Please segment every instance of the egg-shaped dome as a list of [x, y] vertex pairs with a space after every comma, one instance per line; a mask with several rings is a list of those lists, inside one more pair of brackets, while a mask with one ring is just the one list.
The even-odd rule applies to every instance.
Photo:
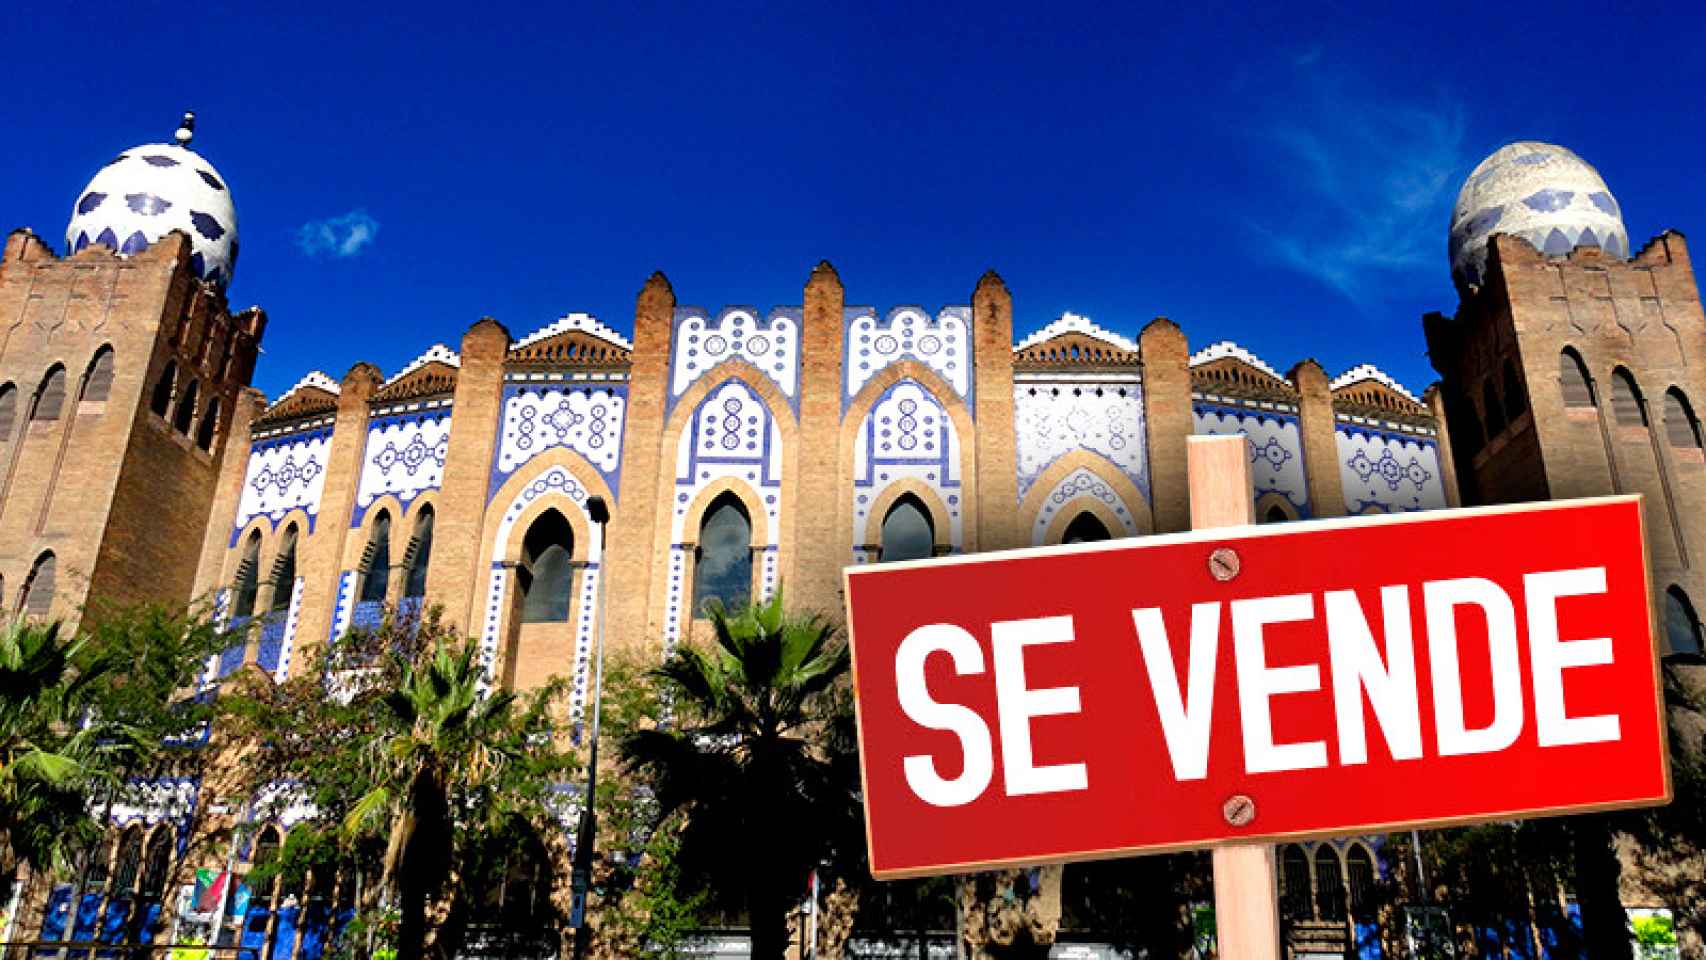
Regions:
[[1461, 188], [1453, 212], [1449, 241], [1453, 277], [1461, 284], [1481, 284], [1488, 240], [1495, 232], [1519, 236], [1547, 255], [1564, 255], [1579, 245], [1594, 245], [1613, 257], [1628, 256], [1629, 243], [1619, 206], [1596, 169], [1566, 147], [1524, 140], [1498, 149], [1478, 165]]
[[107, 245], [122, 255], [135, 254], [174, 230], [182, 231], [192, 240], [192, 265], [198, 277], [222, 285], [229, 283], [238, 253], [237, 217], [228, 186], [211, 164], [187, 147], [193, 127], [193, 115], [186, 115], [184, 127], [178, 131], [176, 144], [147, 144], [124, 151], [96, 174], [76, 200], [65, 239], [71, 253], [93, 244]]

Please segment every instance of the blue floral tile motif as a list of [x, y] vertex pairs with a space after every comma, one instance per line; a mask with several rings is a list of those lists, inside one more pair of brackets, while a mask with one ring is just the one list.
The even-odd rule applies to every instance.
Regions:
[[1258, 445], [1254, 439], [1250, 439], [1250, 456], [1253, 464], [1266, 465], [1276, 472], [1282, 469], [1286, 462], [1293, 458], [1294, 454], [1276, 436], [1269, 436], [1266, 441]]
[[1256, 501], [1269, 494], [1283, 497], [1304, 519], [1312, 515], [1305, 472], [1300, 422], [1294, 413], [1199, 401], [1193, 407], [1194, 433], [1198, 435], [1243, 435], [1247, 439]]
[[1347, 509], [1354, 514], [1373, 511], [1394, 512], [1443, 508], [1447, 505], [1436, 443], [1433, 438], [1354, 425], [1341, 421], [1336, 431], [1336, 443], [1340, 460], [1341, 478]]
[[251, 478], [250, 485], [258, 491], [263, 491], [274, 486], [281, 495], [299, 482], [305, 485], [321, 474], [324, 469], [314, 456], [305, 457], [302, 463], [297, 464], [295, 454], [287, 454], [283, 461], [275, 467], [265, 466]]
[[244, 484], [233, 528], [232, 543], [253, 518], [264, 516], [276, 524], [292, 509], [304, 509], [312, 529], [325, 479], [325, 463], [330, 449], [331, 427], [319, 427], [307, 431], [257, 442], [250, 449]]
[[1127, 506], [1113, 487], [1102, 477], [1088, 469], [1079, 467], [1060, 480], [1046, 495], [1033, 524], [1032, 545], [1044, 545], [1048, 539], [1048, 528], [1057, 516], [1064, 512], [1076, 514], [1076, 506], [1087, 499], [1101, 502], [1115, 515], [1121, 526], [1121, 531], [1109, 530], [1113, 535], [1136, 536], [1139, 532]]
[[956, 550], [963, 547], [962, 513], [957, 495], [961, 486], [961, 442], [954, 423], [942, 401], [918, 380], [901, 379], [890, 386], [862, 419], [855, 439], [853, 468], [855, 499], [852, 536], [855, 545], [879, 542], [882, 517], [870, 516], [870, 505], [892, 484], [906, 479], [924, 484], [948, 510], [948, 544]]
[[1144, 410], [1140, 383], [1091, 384], [1064, 381], [1056, 383], [1034, 382], [1015, 384], [1016, 465], [1018, 473], [1017, 496], [1022, 503], [1045, 470], [1061, 457], [1080, 449], [1098, 454], [1131, 480], [1143, 496], [1148, 497]]
[[847, 308], [843, 317], [846, 327], [843, 358], [845, 382], [843, 404], [845, 410], [870, 380], [892, 364], [906, 359], [922, 365], [941, 377], [958, 397], [969, 404], [973, 401], [973, 359], [970, 333], [971, 309], [965, 306], [944, 307], [934, 318], [918, 306], [898, 306], [881, 317], [868, 308]]
[[78, 214], [87, 214], [93, 211], [105, 200], [107, 195], [103, 193], [90, 191], [83, 196], [79, 201], [76, 208]]
[[677, 308], [673, 320], [670, 391], [670, 407], [705, 374], [723, 364], [734, 361], [753, 368], [776, 385], [792, 406], [797, 404], [798, 363], [800, 344], [799, 330], [803, 311], [798, 307], [777, 307], [764, 314], [749, 306], [729, 306], [713, 315], [698, 307]]
[[618, 491], [622, 435], [627, 399], [626, 385], [513, 385], [505, 389], [501, 431], [489, 492], [494, 497], [503, 481], [537, 455], [562, 447], [578, 453], [605, 477], [613, 491]]
[[405, 509], [425, 491], [440, 489], [447, 456], [451, 416], [442, 409], [423, 413], [395, 414], [374, 418], [369, 425], [363, 463], [351, 523], [355, 527], [362, 523], [367, 510], [379, 497], [393, 495]]

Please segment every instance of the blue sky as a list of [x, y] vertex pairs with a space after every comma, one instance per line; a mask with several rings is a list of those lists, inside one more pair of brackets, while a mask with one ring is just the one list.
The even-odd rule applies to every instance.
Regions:
[[1432, 380], [1418, 317], [1456, 306], [1444, 248], [1451, 201], [1477, 160], [1510, 139], [1564, 143], [1597, 166], [1618, 198], [1636, 246], [1666, 226], [1706, 236], [1706, 178], [1700, 176], [1706, 60], [1698, 55], [1706, 15], [1677, 13], [1649, 22], [1561, 3], [1496, 17], [1488, 6], [1409, 4], [1389, 20], [1360, 5], [1251, 8], [1028, 5], [554, 5], [537, 9], [425, 2], [379, 14], [351, 5], [248, 15], [208, 5], [133, 3], [25, 5], [9, 17], [5, 160], [0, 160], [0, 229], [30, 225], [61, 250], [70, 207], [86, 180], [120, 149], [169, 137], [183, 108], [199, 112], [197, 147], [232, 184], [243, 236], [232, 305], [262, 304], [271, 316], [256, 384], [274, 397], [312, 367], [340, 376], [359, 359], [393, 372], [436, 340], [455, 346], [470, 322], [492, 314], [519, 337], [568, 311], [588, 311], [627, 333], [635, 294], [652, 269], [664, 269], [683, 304], [797, 304], [811, 266], [829, 258], [857, 304], [965, 303], [982, 271], [994, 266], [1014, 291], [1020, 336], [1068, 309], [1129, 334], [1159, 314], [1179, 321], [1195, 347], [1234, 338], [1282, 370], [1310, 355], [1332, 372], [1373, 361], [1419, 392]]

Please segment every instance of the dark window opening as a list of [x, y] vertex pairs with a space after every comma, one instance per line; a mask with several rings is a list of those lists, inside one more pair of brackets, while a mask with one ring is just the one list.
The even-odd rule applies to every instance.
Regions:
[[1339, 859], [1331, 844], [1323, 843], [1315, 851], [1315, 878], [1317, 893], [1317, 906], [1319, 919], [1326, 921], [1341, 921], [1345, 919], [1347, 895]]
[[85, 376], [80, 399], [90, 401], [106, 401], [109, 397], [114, 374], [114, 354], [111, 347], [102, 347], [94, 357]]
[[752, 561], [752, 525], [744, 504], [733, 493], [725, 492], [710, 505], [701, 523], [695, 557], [694, 582], [694, 612], [702, 611], [708, 601], [716, 600], [727, 610], [746, 606], [751, 596]]
[[1561, 391], [1566, 408], [1590, 408], [1597, 405], [1585, 366], [1579, 355], [1572, 350], [1566, 349], [1561, 353], [1559, 363]]
[[927, 558], [933, 555], [935, 546], [935, 530], [928, 511], [914, 494], [908, 493], [898, 498], [888, 511], [882, 523], [879, 561], [886, 562]]
[[1513, 360], [1507, 357], [1503, 367], [1504, 389], [1504, 406], [1508, 419], [1513, 422], [1528, 409], [1526, 390], [1522, 379]]
[[260, 531], [253, 531], [246, 542], [242, 558], [238, 565], [234, 584], [235, 596], [232, 612], [233, 617], [241, 618], [253, 616], [258, 588], [258, 565], [261, 536]]
[[1612, 373], [1612, 402], [1615, 421], [1619, 426], [1638, 427], [1645, 426], [1647, 422], [1639, 390], [1631, 374], [1626, 370], [1619, 368]]
[[185, 389], [178, 403], [173, 421], [174, 429], [187, 436], [191, 433], [198, 397], [199, 385], [197, 381], [192, 380]]
[[288, 611], [294, 589], [294, 582], [296, 578], [296, 564], [297, 526], [293, 524], [285, 530], [278, 557], [275, 562], [271, 581], [274, 589], [269, 614]]
[[525, 577], [521, 578], [523, 596], [521, 622], [526, 623], [568, 621], [575, 571], [572, 557], [574, 537], [572, 527], [562, 513], [552, 508], [538, 517], [528, 529], [523, 542], [523, 554]]
[[31, 417], [33, 421], [54, 421], [59, 419], [63, 411], [65, 396], [65, 372], [63, 366], [55, 366], [44, 378], [35, 397]]
[[46, 552], [37, 559], [24, 585], [22, 607], [24, 615], [32, 617], [46, 617], [49, 613], [53, 602], [56, 585], [56, 556], [51, 552]]
[[1108, 529], [1092, 512], [1084, 511], [1075, 516], [1069, 523], [1064, 533], [1062, 543], [1069, 544], [1097, 542], [1113, 539]]
[[416, 532], [409, 547], [405, 560], [408, 572], [403, 596], [411, 598], [424, 596], [428, 568], [431, 553], [435, 513], [430, 505], [424, 505], [418, 511]]
[[196, 444], [202, 451], [210, 451], [215, 437], [219, 416], [219, 400], [216, 396], [209, 400], [207, 408], [202, 417], [196, 435]]
[[375, 520], [371, 530], [369, 543], [365, 551], [359, 600], [383, 602], [386, 598], [387, 584], [390, 568], [390, 544], [391, 522], [388, 512], [382, 510]]
[[1698, 655], [1706, 650], [1706, 641], [1703, 637], [1701, 623], [1685, 592], [1679, 586], [1672, 586], [1666, 591], [1665, 626], [1667, 646], [1669, 654], [1687, 654]]
[[169, 361], [156, 384], [150, 399], [150, 411], [163, 418], [168, 414], [175, 387], [176, 371], [175, 362]]
[[1664, 415], [1667, 440], [1671, 447], [1680, 450], [1699, 450], [1703, 447], [1700, 426], [1685, 395], [1678, 389], [1673, 387], [1665, 393]]

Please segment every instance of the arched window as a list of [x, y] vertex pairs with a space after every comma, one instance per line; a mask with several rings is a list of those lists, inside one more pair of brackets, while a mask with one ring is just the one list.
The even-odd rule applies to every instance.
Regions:
[[211, 397], [200, 422], [196, 435], [196, 445], [204, 451], [210, 451], [216, 434], [220, 410], [219, 397]]
[[532, 931], [550, 917], [550, 892], [552, 884], [549, 855], [537, 837], [530, 832], [527, 836], [512, 844], [502, 853], [503, 875], [496, 883], [487, 888], [485, 908], [487, 915], [500, 924], [502, 929], [524, 934]]
[[269, 613], [286, 612], [289, 607], [296, 577], [296, 554], [298, 534], [297, 524], [292, 523], [285, 531], [282, 538], [278, 556], [274, 564], [271, 580], [274, 590]]
[[411, 598], [424, 596], [427, 572], [431, 553], [435, 515], [432, 505], [422, 505], [417, 513], [416, 530], [407, 551], [405, 562], [408, 573], [405, 583], [404, 596]]
[[1281, 857], [1280, 886], [1281, 913], [1285, 918], [1293, 920], [1306, 920], [1311, 918], [1312, 892], [1309, 861], [1302, 847], [1296, 844], [1287, 844], [1282, 848]]
[[1585, 364], [1579, 354], [1567, 347], [1561, 352], [1559, 362], [1559, 374], [1562, 396], [1566, 408], [1590, 408], [1595, 406], [1596, 402]]
[[17, 418], [17, 387], [9, 382], [0, 386], [0, 449], [4, 446], [11, 437]]
[[110, 394], [114, 372], [114, 352], [110, 346], [103, 346], [95, 354], [85, 375], [79, 400], [95, 402], [107, 400]]
[[[251, 867], [256, 868], [268, 865], [278, 857], [283, 843], [282, 832], [274, 825], [267, 825], [260, 833], [255, 843], [251, 858]], [[280, 883], [276, 876], [267, 886], [267, 890], [257, 890], [253, 893], [269, 910], [275, 905]]]
[[1665, 626], [1668, 652], [1672, 654], [1700, 654], [1706, 650], [1706, 641], [1703, 641], [1702, 625], [1692, 605], [1684, 591], [1678, 586], [1673, 585], [1666, 591], [1665, 612]]
[[28, 617], [46, 617], [49, 613], [54, 597], [56, 586], [56, 558], [52, 552], [48, 551], [39, 556], [23, 586], [22, 611]]
[[1639, 390], [1632, 375], [1626, 369], [1618, 368], [1612, 372], [1612, 402], [1615, 421], [1618, 426], [1631, 427], [1646, 426], [1646, 416], [1641, 401]]
[[192, 379], [183, 392], [178, 404], [173, 420], [173, 428], [188, 437], [193, 423], [199, 389], [199, 383]]
[[177, 368], [174, 361], [168, 361], [155, 386], [150, 399], [150, 411], [163, 418], [167, 416], [170, 409], [171, 400], [174, 392]]
[[57, 421], [62, 414], [65, 398], [65, 371], [63, 366], [55, 365], [46, 375], [39, 387], [34, 399], [31, 416], [31, 421]]
[[1288, 522], [1290, 518], [1283, 508], [1276, 504], [1270, 505], [1259, 521], [1265, 524], [1283, 523]]
[[1347, 893], [1344, 883], [1343, 874], [1338, 856], [1331, 844], [1322, 842], [1317, 848], [1315, 854], [1315, 875], [1317, 908], [1319, 919], [1326, 921], [1343, 921], [1346, 916]]
[[908, 493], [898, 498], [888, 511], [882, 523], [879, 561], [884, 562], [928, 558], [934, 554], [935, 532], [929, 513], [915, 495]]
[[1375, 880], [1374, 864], [1367, 848], [1359, 843], [1353, 843], [1347, 851], [1347, 867], [1352, 915], [1358, 918], [1372, 918], [1374, 904], [1373, 899]]
[[694, 582], [694, 612], [702, 611], [706, 602], [717, 599], [726, 609], [734, 609], [747, 605], [751, 595], [752, 563], [752, 525], [744, 504], [733, 493], [725, 492], [709, 506], [701, 523], [695, 557]]
[[236, 618], [245, 618], [253, 615], [258, 587], [258, 564], [261, 541], [261, 532], [255, 529], [246, 540], [242, 557], [238, 565], [234, 582], [234, 600], [231, 615]]
[[123, 832], [119, 844], [119, 851], [115, 862], [114, 879], [112, 889], [115, 896], [124, 897], [135, 892], [142, 862], [142, 831], [139, 825], [133, 824]]
[[1454, 447], [1466, 456], [1472, 456], [1482, 448], [1486, 439], [1480, 418], [1475, 414], [1474, 405], [1467, 395], [1451, 389], [1445, 393], [1447, 421]]
[[573, 530], [565, 516], [554, 508], [542, 513], [528, 529], [523, 541], [523, 558], [525, 563], [520, 581], [523, 592], [521, 622], [527, 623], [568, 621], [574, 581], [573, 548]]
[[1664, 416], [1667, 440], [1672, 448], [1679, 451], [1690, 450], [1699, 452], [1702, 448], [1702, 439], [1699, 422], [1693, 414], [1691, 405], [1680, 389], [1673, 387], [1666, 391], [1664, 402]]
[[85, 877], [85, 888], [98, 893], [104, 886], [109, 878], [114, 852], [114, 845], [118, 837], [103, 835], [96, 849], [91, 852]]
[[1504, 406], [1508, 419], [1513, 422], [1528, 409], [1525, 385], [1512, 358], [1506, 357], [1503, 368], [1504, 392]]
[[1068, 544], [1098, 542], [1113, 539], [1108, 529], [1092, 512], [1083, 511], [1073, 518], [1065, 529], [1062, 542]]
[[383, 602], [386, 598], [388, 576], [391, 567], [390, 552], [391, 519], [387, 511], [381, 510], [374, 521], [362, 561], [362, 577], [358, 600]]
[[172, 842], [170, 826], [163, 825], [154, 831], [147, 845], [140, 890], [141, 897], [146, 900], [159, 900], [164, 892], [171, 858]]
[[1490, 375], [1483, 383], [1483, 416], [1486, 426], [1486, 434], [1489, 439], [1496, 437], [1504, 430], [1507, 422], [1498, 391], [1497, 378]]

